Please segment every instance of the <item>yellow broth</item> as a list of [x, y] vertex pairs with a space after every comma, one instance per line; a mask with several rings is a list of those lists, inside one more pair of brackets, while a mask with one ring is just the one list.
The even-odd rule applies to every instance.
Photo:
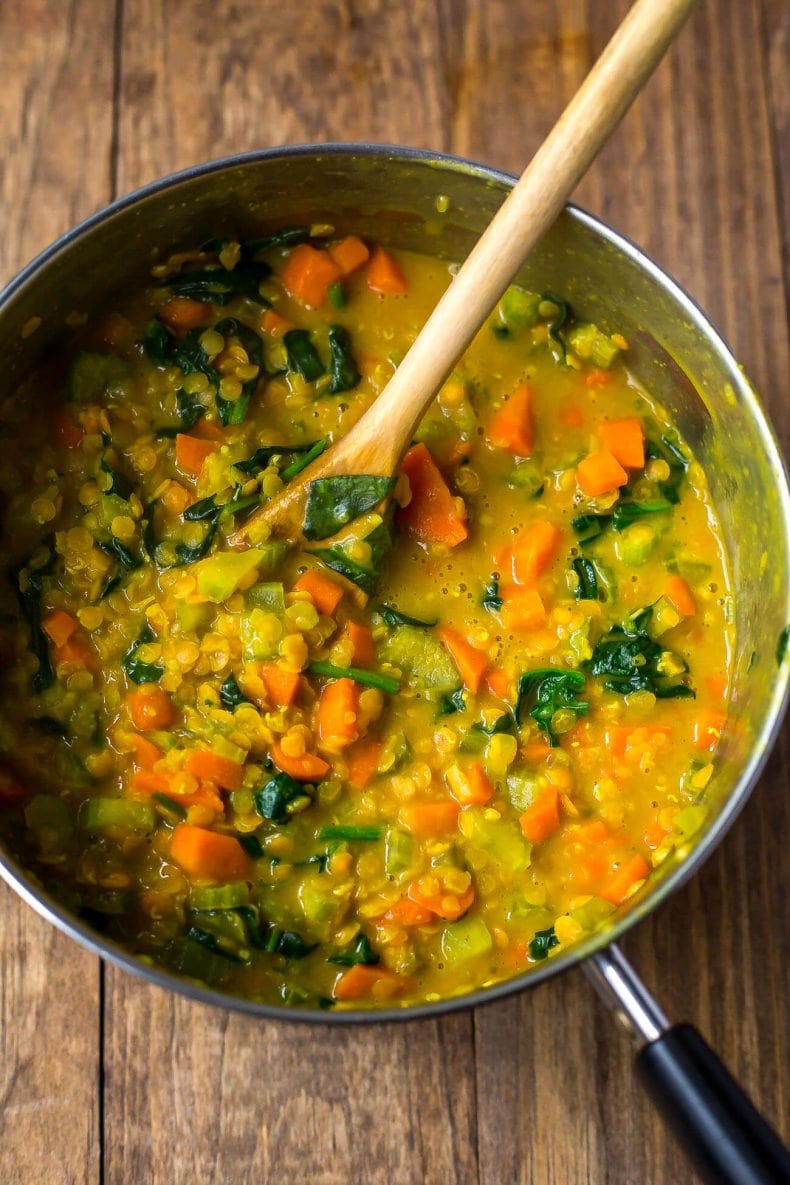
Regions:
[[[559, 298], [511, 289], [441, 390], [389, 500], [376, 499], [331, 539], [287, 548], [253, 524], [249, 550], [230, 555], [229, 538], [308, 454], [289, 449], [341, 437], [382, 389], [451, 277], [445, 261], [337, 242], [329, 228], [314, 228], [312, 241], [243, 250], [236, 243], [177, 256], [155, 270], [147, 290], [129, 295], [79, 332], [79, 343], [34, 374], [2, 407], [3, 547], [9, 574], [0, 599], [0, 821], [7, 843], [53, 893], [107, 935], [181, 975], [252, 999], [340, 1009], [417, 1003], [456, 996], [523, 972], [598, 928], [701, 823], [727, 696], [731, 635], [725, 562], [704, 474], [660, 406], [628, 373], [626, 340], [576, 322]], [[622, 470], [621, 484], [592, 495], [603, 453]], [[428, 474], [444, 500], [442, 513], [415, 485]], [[638, 449], [646, 441], [644, 461], [620, 465], [613, 453]], [[393, 547], [377, 562], [377, 540], [390, 533]], [[332, 488], [316, 510], [333, 513]]]

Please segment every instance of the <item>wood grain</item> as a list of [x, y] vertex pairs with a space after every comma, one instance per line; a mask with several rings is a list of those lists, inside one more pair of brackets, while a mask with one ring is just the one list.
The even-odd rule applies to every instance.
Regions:
[[[109, 199], [112, 128], [112, 68], [113, 8], [75, 0], [67, 6], [57, 0], [5, 0], [0, 6], [0, 198], [3, 212], [3, 232], [0, 236], [0, 285], [54, 237]], [[0, 1180], [18, 1185], [39, 1185], [44, 1178], [53, 1185], [94, 1185], [100, 1177], [100, 963], [45, 922], [3, 885], [0, 889], [0, 1044]]]
[[[119, 192], [201, 159], [287, 141], [342, 139], [386, 140], [450, 150], [520, 172], [627, 9], [625, 0], [416, 0], [306, 0], [298, 10], [271, 0], [119, 0], [116, 107], [111, 107], [114, 5], [98, 0], [4, 2], [0, 8], [0, 190], [8, 223], [0, 248], [0, 273], [7, 274], [46, 240], [107, 197], [111, 174]], [[496, 1005], [439, 1021], [367, 1030], [330, 1030], [260, 1023], [190, 1004], [107, 968], [104, 1019], [104, 1183], [115, 1185], [292, 1181], [387, 1183], [670, 1185], [691, 1177], [633, 1083], [628, 1044], [577, 972]], [[790, 170], [786, 148], [788, 16], [781, 0], [707, 0], [576, 194], [579, 201], [641, 243], [698, 298], [727, 336], [762, 394], [786, 444], [790, 439], [789, 379], [782, 249], [787, 261]], [[672, 1015], [696, 1022], [769, 1115], [779, 1122], [789, 1114], [786, 867], [790, 751], [787, 732], [732, 834], [691, 884], [628, 938], [624, 948]], [[16, 1181], [97, 1181], [99, 1003], [94, 960], [55, 934], [6, 893], [2, 912], [5, 1126], [0, 1127], [0, 1178]]]

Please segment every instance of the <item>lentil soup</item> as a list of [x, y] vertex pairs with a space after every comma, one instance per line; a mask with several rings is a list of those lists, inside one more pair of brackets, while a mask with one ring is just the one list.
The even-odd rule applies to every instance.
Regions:
[[731, 639], [726, 565], [704, 474], [661, 407], [627, 372], [628, 342], [576, 318], [559, 295], [511, 288], [443, 387], [393, 481], [361, 476], [312, 483], [300, 542], [273, 538], [254, 520], [245, 549], [228, 542], [256, 509], [353, 424], [384, 385], [451, 277], [447, 263], [314, 228], [288, 228], [256, 242], [216, 242], [154, 267], [150, 284], [78, 331], [78, 343], [43, 367], [0, 409], [6, 448], [0, 479], [7, 578], [0, 591], [0, 828], [10, 847], [67, 906], [131, 950], [187, 978], [256, 1000], [339, 1009], [435, 1001], [514, 976], [599, 928], [702, 823], [727, 701]]

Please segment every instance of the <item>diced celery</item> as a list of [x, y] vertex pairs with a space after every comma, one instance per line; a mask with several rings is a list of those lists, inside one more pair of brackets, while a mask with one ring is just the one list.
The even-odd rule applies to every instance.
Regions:
[[236, 763], [242, 764], [247, 756], [247, 752], [244, 748], [229, 741], [219, 734], [211, 739], [211, 750], [219, 756], [224, 757]]
[[115, 494], [108, 493], [99, 498], [91, 513], [96, 515], [101, 526], [109, 530], [114, 518], [121, 515], [129, 515], [129, 503]]
[[208, 949], [193, 939], [185, 937], [179, 937], [167, 944], [164, 953], [164, 959], [167, 965], [180, 975], [190, 979], [198, 980], [212, 986], [220, 985], [228, 975], [232, 967], [230, 961]]
[[284, 588], [281, 582], [261, 582], [252, 586], [246, 593], [246, 605], [250, 608], [259, 608], [278, 615], [282, 615], [285, 609]]
[[242, 957], [248, 956], [249, 939], [243, 918], [235, 910], [226, 908], [216, 908], [209, 910], [196, 910], [190, 899], [190, 907], [195, 910], [193, 917], [195, 925], [201, 930], [213, 936], [221, 949]]
[[406, 684], [419, 691], [440, 694], [454, 690], [458, 684], [458, 673], [452, 660], [439, 640], [424, 630], [409, 626], [399, 626], [391, 631], [390, 635], [379, 648], [380, 658], [402, 670]]
[[615, 907], [609, 902], [602, 898], [593, 896], [583, 904], [570, 911], [570, 917], [575, 921], [586, 931], [593, 931], [601, 924], [606, 917], [612, 913]]
[[652, 614], [646, 630], [652, 639], [656, 639], [675, 627], [682, 621], [682, 616], [668, 597], [661, 595], [654, 604]]
[[596, 325], [589, 323], [579, 323], [570, 329], [566, 334], [569, 348], [580, 358], [592, 361], [594, 365], [602, 369], [608, 369], [612, 364], [620, 352], [619, 348], [608, 335], [604, 334]]
[[386, 832], [384, 850], [385, 872], [387, 876], [399, 879], [405, 874], [410, 871], [413, 865], [415, 851], [414, 840], [409, 834], [399, 828], [392, 826]]
[[271, 540], [259, 544], [257, 548], [260, 558], [257, 566], [262, 573], [270, 574], [274, 572], [293, 548], [293, 544], [286, 540]]
[[90, 832], [99, 832], [108, 827], [123, 827], [135, 831], [147, 833], [153, 831], [156, 823], [156, 815], [151, 806], [147, 803], [131, 799], [98, 797], [84, 801], [80, 809], [79, 822], [82, 830]]
[[470, 807], [464, 810], [459, 817], [459, 827], [471, 846], [477, 848], [495, 861], [502, 869], [515, 873], [526, 871], [531, 862], [531, 845], [525, 838], [516, 822], [501, 818], [493, 819], [487, 817], [486, 808]]
[[195, 565], [193, 570], [196, 576], [198, 593], [216, 603], [222, 603], [235, 592], [240, 584], [249, 573], [260, 567], [264, 561], [264, 555], [261, 549], [251, 548], [245, 551], [220, 553], [202, 560]]
[[615, 548], [618, 558], [623, 562], [632, 566], [639, 566], [646, 562], [656, 542], [656, 532], [652, 527], [644, 523], [636, 523], [626, 528], [618, 534], [615, 544]]
[[703, 804], [692, 804], [679, 811], [674, 819], [674, 828], [683, 839], [688, 841], [700, 830], [708, 815], [708, 806]]
[[70, 811], [63, 800], [53, 795], [40, 794], [33, 797], [26, 806], [24, 811], [27, 827], [35, 834], [38, 845], [43, 853], [52, 853], [62, 851], [69, 845], [74, 833], [74, 824]]
[[277, 655], [282, 629], [275, 615], [263, 609], [255, 608], [242, 612], [240, 619], [240, 636], [244, 659], [248, 662], [270, 659]]
[[335, 894], [336, 885], [332, 878], [319, 874], [312, 874], [307, 876], [300, 886], [297, 895], [305, 920], [314, 934], [325, 939], [328, 936], [341, 907], [346, 902], [340, 900]]
[[108, 397], [115, 397], [125, 395], [125, 385], [129, 377], [128, 365], [120, 358], [113, 354], [104, 354], [84, 352], [77, 356], [72, 365], [69, 377], [70, 398], [80, 403], [90, 403], [102, 401]]
[[486, 748], [488, 741], [488, 737], [482, 729], [478, 728], [470, 728], [462, 735], [459, 747], [462, 752], [474, 754], [482, 754]]
[[441, 942], [442, 955], [447, 968], [451, 968], [475, 958], [485, 955], [492, 949], [493, 943], [491, 935], [484, 921], [478, 917], [466, 917], [445, 927], [442, 933]]
[[515, 465], [508, 477], [508, 485], [513, 488], [517, 488], [523, 490], [526, 496], [530, 498], [538, 497], [543, 491], [545, 482], [544, 476], [537, 464], [531, 460], [524, 460]]
[[510, 329], [521, 329], [535, 325], [538, 319], [538, 309], [541, 302], [540, 296], [515, 286], [511, 286], [507, 289], [500, 302], [499, 309], [503, 321]]
[[507, 778], [507, 795], [514, 808], [520, 812], [525, 811], [531, 804], [535, 796], [537, 788], [537, 777], [533, 774], [521, 769], [510, 772]]
[[182, 632], [196, 632], [207, 624], [214, 610], [208, 604], [193, 604], [177, 600], [175, 609], [178, 626]]

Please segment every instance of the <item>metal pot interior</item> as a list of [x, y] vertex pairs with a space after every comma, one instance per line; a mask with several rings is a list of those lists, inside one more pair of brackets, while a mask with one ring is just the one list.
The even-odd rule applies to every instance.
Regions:
[[[638, 249], [583, 212], [569, 207], [553, 226], [518, 277], [531, 289], [561, 291], [580, 315], [629, 338], [628, 368], [674, 417], [708, 475], [729, 558], [735, 626], [734, 680], [730, 709], [732, 721], [706, 794], [713, 806], [706, 825], [691, 847], [676, 851], [662, 866], [656, 879], [613, 916], [609, 929], [520, 979], [439, 1005], [390, 1013], [343, 1013], [339, 1020], [408, 1016], [490, 999], [550, 975], [611, 940], [685, 880], [726, 830], [743, 804], [769, 750], [781, 717], [787, 682], [776, 666], [777, 639], [790, 616], [788, 601], [790, 498], [781, 458], [760, 403], [723, 342], [690, 299]], [[388, 243], [456, 260], [464, 258], [501, 203], [513, 179], [469, 162], [400, 149], [340, 145], [274, 150], [194, 169], [123, 200], [56, 243], [12, 283], [0, 301], [1, 398], [69, 332], [67, 319], [103, 307], [113, 291], [144, 282], [153, 263], [171, 251], [220, 236], [250, 236], [280, 225], [319, 221]], [[174, 977], [143, 965], [88, 930], [49, 899], [31, 877], [0, 852], [0, 870], [34, 907], [102, 954], [161, 983], [217, 1003], [295, 1019], [306, 1014], [256, 1004], [182, 985]], [[437, 196], [449, 198], [446, 214], [437, 213]]]

